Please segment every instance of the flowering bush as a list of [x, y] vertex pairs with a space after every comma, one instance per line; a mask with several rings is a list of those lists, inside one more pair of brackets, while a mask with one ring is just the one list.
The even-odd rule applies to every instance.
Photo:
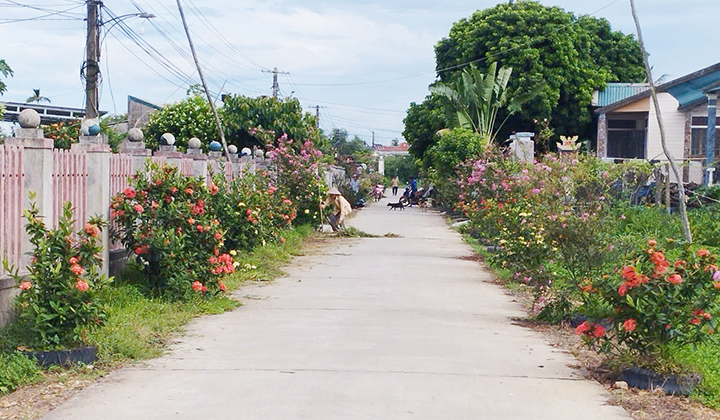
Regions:
[[227, 227], [225, 245], [226, 249], [241, 250], [249, 250], [259, 245], [263, 245], [268, 242], [282, 240], [282, 230], [289, 228], [297, 215], [297, 211], [292, 200], [282, 196], [269, 177], [267, 171], [255, 174], [247, 174], [227, 185], [224, 175], [220, 174], [214, 177], [214, 183], [221, 192], [212, 196], [211, 200], [220, 220], [222, 225]]
[[309, 223], [316, 224], [320, 223], [320, 205], [325, 199], [326, 187], [319, 174], [318, 167], [318, 162], [322, 155], [320, 150], [315, 149], [313, 142], [309, 141], [297, 144], [286, 135], [282, 135], [277, 141], [277, 146], [267, 145], [268, 153], [274, 164], [276, 183], [282, 195], [292, 201], [297, 209], [297, 219], [299, 224]]
[[215, 293], [226, 290], [221, 275], [234, 272], [233, 260], [229, 254], [221, 252], [227, 227], [221, 224], [211, 198], [221, 192], [213, 183], [209, 189], [203, 179], [184, 176], [173, 166], [149, 163], [146, 171], [141, 171], [132, 179], [128, 188], [112, 199], [111, 209], [117, 223], [117, 228], [113, 230], [113, 237], [120, 240], [128, 250], [132, 251], [143, 267], [142, 272], [149, 287], [154, 290], [166, 290], [176, 297], [182, 297], [191, 290], [202, 293]]
[[[588, 317], [602, 322], [585, 322], [576, 329], [591, 345], [598, 345], [601, 350], [608, 352], [629, 351], [651, 363], [668, 343], [685, 344], [698, 344], [706, 341], [715, 333], [720, 289], [720, 273], [717, 266], [717, 256], [702, 248], [696, 251], [689, 245], [678, 245], [672, 240], [668, 240], [668, 253], [652, 238], [628, 263], [611, 275], [601, 277], [585, 288], [583, 295], [585, 304], [581, 308]], [[673, 254], [673, 258], [668, 259], [668, 254]]]
[[[94, 217], [75, 235], [70, 202], [66, 203], [56, 229], [48, 229], [38, 216], [39, 211], [34, 202], [24, 215], [27, 220], [26, 230], [34, 247], [27, 277], [19, 276], [16, 270], [13, 275], [19, 283], [20, 293], [15, 302], [19, 313], [17, 325], [27, 346], [39, 349], [49, 349], [75, 346], [84, 342], [84, 332], [86, 328], [101, 323], [105, 316], [105, 308], [96, 301], [97, 293], [111, 281], [98, 273], [102, 262], [100, 255], [102, 249], [98, 240], [101, 230], [108, 225], [101, 217]], [[10, 270], [5, 261], [6, 269]]]

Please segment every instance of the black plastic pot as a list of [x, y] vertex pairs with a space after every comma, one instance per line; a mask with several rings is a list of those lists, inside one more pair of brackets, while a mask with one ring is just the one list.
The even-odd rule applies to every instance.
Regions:
[[696, 374], [683, 376], [674, 375], [666, 376], [660, 375], [652, 371], [640, 368], [632, 368], [621, 371], [622, 380], [626, 382], [629, 386], [640, 389], [647, 389], [662, 388], [667, 394], [688, 396], [699, 384], [702, 378], [701, 376]]
[[43, 351], [31, 352], [27, 352], [28, 356], [36, 360], [41, 366], [62, 365], [67, 365], [77, 363], [90, 364], [97, 360], [97, 347], [84, 347], [81, 348], [70, 350]]

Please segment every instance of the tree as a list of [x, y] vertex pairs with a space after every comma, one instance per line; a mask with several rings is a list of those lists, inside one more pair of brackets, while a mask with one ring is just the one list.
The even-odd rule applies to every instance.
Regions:
[[446, 99], [437, 94], [432, 94], [427, 96], [421, 104], [411, 103], [406, 116], [403, 121], [405, 126], [403, 133], [403, 137], [407, 140], [410, 145], [410, 153], [416, 157], [422, 159], [426, 151], [434, 142], [436, 133], [441, 129], [446, 128], [450, 119], [446, 117]]
[[[8, 65], [4, 59], [0, 61], [0, 72], [5, 78], [13, 76], [13, 72], [9, 65]], [[0, 81], [0, 95], [1, 95], [7, 90], [7, 86], [4, 82]]]
[[264, 97], [252, 98], [241, 95], [226, 95], [224, 99], [224, 107], [219, 111], [224, 124], [229, 143], [235, 144], [239, 147], [250, 145], [247, 134], [251, 129], [256, 128], [273, 131], [276, 140], [286, 133], [290, 139], [303, 141], [310, 140], [314, 142], [315, 146], [322, 149], [327, 141], [316, 127], [316, 120], [314, 115], [304, 112], [297, 98], [287, 98], [283, 100], [270, 97]]
[[[504, 66], [498, 70], [497, 63], [492, 63], [486, 73], [481, 73], [474, 64], [463, 70], [461, 77], [452, 83], [438, 83], [431, 88], [432, 92], [443, 95], [450, 100], [450, 106], [457, 118], [457, 126], [475, 131], [489, 143], [495, 139], [497, 133], [496, 122], [499, 111], [504, 110], [507, 117], [521, 110], [521, 105], [539, 94], [539, 88], [536, 87], [529, 91], [511, 97], [507, 88], [512, 74], [512, 68]], [[500, 128], [507, 119], [500, 124]]]
[[411, 178], [417, 178], [419, 175], [419, 169], [413, 156], [407, 155], [405, 156], [389, 156], [385, 157], [385, 174], [388, 179], [398, 176], [400, 183], [408, 183]]
[[399, 145], [399, 141], [396, 137], [395, 139], [391, 140], [391, 146], [397, 146]]
[[41, 95], [40, 90], [41, 89], [33, 89], [33, 95], [29, 97], [26, 99], [26, 103], [41, 103], [45, 102], [47, 103], [51, 103], [50, 99]]
[[209, 104], [205, 98], [191, 92], [191, 96], [183, 100], [167, 106], [160, 110], [151, 114], [148, 123], [144, 128], [146, 145], [152, 149], [157, 150], [159, 145], [159, 139], [162, 134], [168, 132], [174, 135], [176, 139], [176, 145], [182, 148], [186, 147], [189, 139], [195, 137], [200, 139], [205, 151], [210, 142], [217, 139], [217, 128]]
[[476, 12], [470, 17], [454, 24], [447, 38], [442, 39], [435, 47], [437, 71], [443, 83], [457, 79], [459, 70], [444, 70], [476, 61], [480, 71], [486, 71], [492, 62], [497, 61], [516, 70], [519, 75], [508, 83], [511, 93], [527, 92], [540, 83], [545, 84], [538, 98], [510, 120], [514, 129], [533, 129], [533, 120], [549, 119], [556, 134], [588, 136], [592, 134], [591, 113], [590, 108], [593, 91], [604, 87], [606, 82], [642, 82], [644, 78], [641, 49], [634, 37], [612, 30], [608, 20], [585, 16], [577, 17], [561, 8], [544, 6], [535, 1], [523, 1], [510, 4], [502, 3], [494, 7]]
[[369, 149], [363, 140], [356, 135], [354, 136], [352, 140], [348, 141], [348, 134], [346, 130], [336, 128], [332, 130], [330, 137], [330, 145], [339, 156], [349, 156], [369, 152]]

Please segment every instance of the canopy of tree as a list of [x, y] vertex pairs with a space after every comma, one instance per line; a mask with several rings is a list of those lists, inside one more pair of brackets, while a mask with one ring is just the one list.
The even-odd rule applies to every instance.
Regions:
[[[229, 95], [224, 97], [224, 103], [219, 112], [228, 144], [233, 144], [239, 147], [264, 146], [264, 141], [275, 139], [286, 133], [290, 138], [304, 141], [311, 140], [319, 147], [323, 147], [326, 140], [316, 128], [315, 116], [303, 111], [297, 99], [280, 100], [267, 97], [251, 98], [240, 95]], [[193, 91], [189, 91], [189, 95], [186, 99], [164, 107], [161, 111], [152, 114], [148, 123], [144, 130], [148, 147], [157, 148], [159, 137], [166, 132], [172, 133], [176, 138], [176, 145], [182, 148], [186, 147], [189, 139], [195, 137], [200, 139], [205, 149], [211, 141], [218, 139], [217, 130], [209, 104], [204, 97]], [[273, 133], [270, 139], [250, 133], [254, 129], [261, 129], [264, 134]]]
[[356, 135], [350, 140], [348, 140], [348, 134], [346, 130], [337, 128], [332, 130], [330, 137], [330, 145], [339, 156], [347, 156], [359, 154], [366, 154], [370, 152], [370, 150], [363, 140]]
[[[534, 1], [522, 1], [509, 4], [503, 3], [491, 8], [475, 12], [473, 15], [454, 24], [448, 36], [436, 44], [436, 69], [442, 82], [454, 81], [466, 64], [474, 62], [480, 71], [486, 71], [493, 62], [512, 67], [515, 73], [508, 87], [513, 94], [521, 94], [543, 84], [540, 94], [509, 120], [507, 130], [536, 130], [533, 121], [548, 118], [556, 134], [591, 136], [592, 124], [591, 104], [593, 91], [602, 88], [608, 81], [639, 82], [645, 80], [641, 49], [634, 37], [612, 30], [609, 21], [588, 16], [577, 16], [560, 8], [544, 6]], [[421, 106], [418, 110], [411, 106], [406, 123], [405, 138], [412, 144], [411, 151], [421, 157], [429, 138], [435, 131], [437, 120], [425, 115], [436, 106]]]
[[[0, 72], [4, 77], [8, 77], [13, 75], [13, 72], [9, 65], [8, 65], [4, 59], [0, 60]], [[4, 82], [0, 81], [0, 95], [1, 95], [7, 90], [7, 86]]]

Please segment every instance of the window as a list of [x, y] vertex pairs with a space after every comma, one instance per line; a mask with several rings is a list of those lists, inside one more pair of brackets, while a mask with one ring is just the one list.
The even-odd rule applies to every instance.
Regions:
[[607, 156], [615, 158], [645, 158], [645, 120], [635, 119], [614, 119], [608, 118], [608, 129]]
[[[691, 156], [694, 158], [701, 158], [706, 156], [705, 145], [707, 130], [707, 124], [708, 118], [695, 116], [696, 117], [692, 117], [691, 138]], [[720, 117], [717, 120], [717, 127], [715, 139], [715, 155], [716, 159], [720, 157]]]

